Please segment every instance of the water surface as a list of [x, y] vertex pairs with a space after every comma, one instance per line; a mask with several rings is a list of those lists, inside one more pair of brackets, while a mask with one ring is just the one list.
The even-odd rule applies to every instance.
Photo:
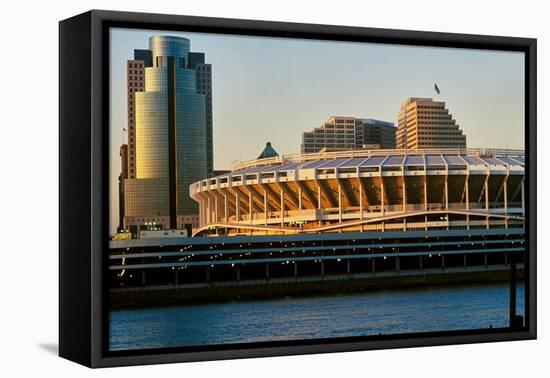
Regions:
[[[110, 311], [110, 350], [116, 350], [209, 345], [216, 344], [358, 336], [415, 332], [479, 329], [508, 326], [508, 310], [509, 290], [506, 284], [480, 285], [433, 287], [402, 290], [387, 290], [356, 294], [288, 298], [275, 300], [248, 301], [145, 309]], [[524, 284], [518, 284], [517, 299], [517, 315], [524, 315]]]

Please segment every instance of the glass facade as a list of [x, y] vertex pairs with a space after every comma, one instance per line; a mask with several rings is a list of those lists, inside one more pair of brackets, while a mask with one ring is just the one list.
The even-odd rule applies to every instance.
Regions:
[[[177, 208], [178, 215], [195, 215], [198, 211], [197, 204], [189, 197], [189, 186], [194, 182], [204, 179], [209, 176], [207, 138], [209, 122], [207, 115], [207, 106], [206, 95], [197, 91], [197, 78], [196, 71], [187, 67], [190, 42], [184, 38], [165, 36], [153, 36], [149, 40], [153, 66], [145, 68], [145, 83], [144, 92], [135, 92], [135, 129], [136, 157], [136, 180], [126, 180], [125, 215], [129, 217], [144, 216], [165, 216], [169, 214], [169, 118], [169, 86], [174, 85], [174, 114], [176, 134]], [[168, 57], [174, 57], [175, 67], [174, 83], [169, 83], [168, 66]]]

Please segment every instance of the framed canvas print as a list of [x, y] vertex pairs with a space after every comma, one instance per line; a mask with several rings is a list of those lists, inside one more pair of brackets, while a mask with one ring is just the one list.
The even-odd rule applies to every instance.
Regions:
[[97, 367], [528, 339], [536, 338], [536, 144], [536, 40], [532, 39], [102, 11], [92, 11], [60, 22], [60, 355], [88, 366]]

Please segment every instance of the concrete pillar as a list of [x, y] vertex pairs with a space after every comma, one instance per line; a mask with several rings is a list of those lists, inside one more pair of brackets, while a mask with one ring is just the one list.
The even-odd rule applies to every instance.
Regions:
[[208, 193], [207, 206], [207, 211], [206, 220], [208, 224], [212, 223], [211, 217], [212, 213], [211, 208], [211, 198], [209, 194]]
[[281, 209], [280, 213], [281, 225], [282, 228], [284, 225], [284, 193], [282, 189], [280, 189], [280, 205]]
[[321, 193], [321, 189], [319, 185], [318, 184], [317, 191], [318, 204], [319, 218], [319, 226], [322, 226], [322, 218], [321, 220], [322, 215], [321, 213], [322, 209], [321, 208], [322, 204]]
[[363, 215], [364, 210], [363, 201], [363, 189], [361, 181], [360, 180], [359, 187], [359, 197], [360, 215], [360, 220], [363, 220], [364, 218], [364, 213]]
[[235, 200], [236, 216], [237, 222], [240, 222], [240, 204], [239, 195], [237, 191], [235, 195]]
[[218, 197], [216, 194], [215, 199], [215, 223], [219, 222], [219, 204]]
[[342, 220], [342, 193], [341, 186], [338, 182], [338, 198], [339, 216], [339, 221], [341, 224]]
[[224, 217], [225, 223], [228, 223], [228, 202], [227, 195], [224, 194]]
[[268, 226], [267, 225], [268, 221], [268, 205], [267, 196], [267, 192], [268, 191], [264, 190], [264, 197], [263, 201], [264, 203], [264, 225]]
[[506, 176], [504, 183], [504, 204], [505, 214], [508, 214], [508, 195], [507, 182], [508, 178]]
[[385, 210], [384, 201], [385, 203], [385, 194], [384, 196], [385, 190], [384, 185], [384, 181], [382, 176], [380, 176], [381, 184], [381, 212], [382, 216], [384, 216]]
[[485, 181], [484, 189], [485, 193], [485, 208], [488, 213], [489, 210], [489, 191], [488, 193], [489, 188], [488, 185], [489, 175]]
[[253, 222], [253, 213], [252, 215], [253, 209], [252, 194], [249, 190], [248, 202], [249, 200], [249, 223], [252, 224]]
[[406, 190], [405, 175], [403, 175], [402, 180], [403, 178], [402, 193], [402, 201], [403, 211], [405, 214], [406, 210]]
[[[467, 176], [466, 175], [465, 188], [465, 192], [466, 206], [466, 210], [469, 210], [470, 201], [469, 200], [469, 172]], [[470, 217], [469, 219], [469, 214], [466, 215], [467, 229], [470, 229], [470, 222], [469, 224]]]
[[469, 203], [470, 205], [469, 196], [469, 177], [467, 174], [465, 184], [465, 194], [466, 206], [466, 210], [469, 210]]
[[445, 208], [447, 211], [449, 207], [448, 186], [448, 173], [445, 177]]
[[298, 206], [299, 210], [302, 210], [302, 191], [301, 186], [298, 186]]
[[428, 203], [427, 186], [427, 177], [425, 173], [424, 180], [424, 205], [426, 212], [428, 209]]

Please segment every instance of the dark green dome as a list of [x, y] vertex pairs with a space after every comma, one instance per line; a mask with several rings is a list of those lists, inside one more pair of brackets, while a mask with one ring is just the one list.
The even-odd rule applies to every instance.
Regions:
[[258, 160], [259, 159], [276, 157], [280, 156], [279, 155], [274, 149], [271, 144], [271, 142], [267, 142], [265, 147], [261, 154], [258, 156]]

